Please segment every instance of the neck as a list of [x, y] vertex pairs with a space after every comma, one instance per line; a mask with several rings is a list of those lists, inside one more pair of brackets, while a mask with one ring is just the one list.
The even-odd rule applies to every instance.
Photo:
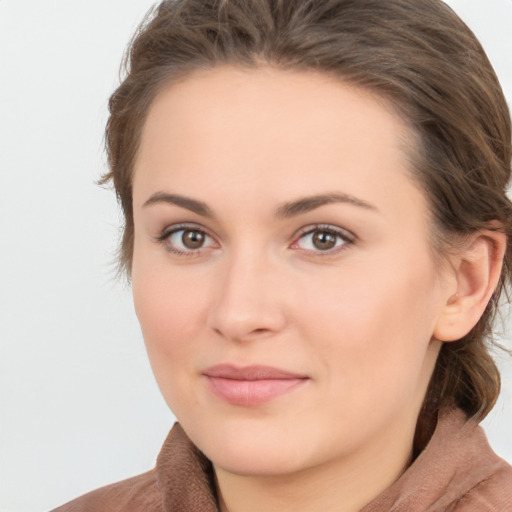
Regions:
[[359, 450], [340, 459], [335, 459], [326, 464], [310, 467], [293, 473], [281, 475], [244, 475], [234, 474], [219, 468], [215, 468], [215, 475], [220, 508], [221, 512], [278, 512], [318, 512], [355, 512], [360, 510], [395, 482], [411, 463], [414, 432], [415, 425], [408, 425], [408, 429], [393, 430], [388, 436], [380, 437], [377, 443], [368, 443], [363, 450]]

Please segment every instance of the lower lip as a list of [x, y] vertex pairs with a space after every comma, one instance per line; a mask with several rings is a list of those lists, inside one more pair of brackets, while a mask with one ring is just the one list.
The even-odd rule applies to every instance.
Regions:
[[261, 405], [295, 389], [305, 383], [307, 379], [303, 378], [281, 379], [241, 380], [207, 376], [207, 381], [210, 389], [216, 396], [231, 404], [248, 407]]

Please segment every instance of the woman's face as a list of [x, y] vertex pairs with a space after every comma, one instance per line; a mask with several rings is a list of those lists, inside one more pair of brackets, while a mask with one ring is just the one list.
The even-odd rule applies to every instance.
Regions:
[[163, 90], [154, 101], [144, 126], [133, 182], [135, 237], [132, 273], [135, 305], [155, 377], [166, 401], [192, 440], [220, 469], [241, 474], [272, 474], [285, 473], [347, 459], [356, 454], [370, 458], [405, 440], [407, 451], [440, 344], [432, 339], [437, 320], [451, 292], [433, 260], [429, 242], [429, 216], [425, 197], [411, 180], [404, 150], [408, 130], [386, 106], [368, 93], [312, 72], [294, 72], [265, 68], [247, 71], [221, 67], [201, 72]]

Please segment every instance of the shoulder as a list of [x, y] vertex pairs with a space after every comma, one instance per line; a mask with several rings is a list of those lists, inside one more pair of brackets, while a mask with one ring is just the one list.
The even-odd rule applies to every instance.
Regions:
[[55, 509], [51, 512], [154, 512], [217, 511], [215, 491], [211, 463], [191, 442], [179, 424], [177, 422], [168, 435], [160, 452], [154, 469], [140, 475], [97, 489]]
[[413, 463], [394, 484], [364, 508], [362, 512], [508, 512], [512, 511], [512, 468], [507, 462], [496, 455], [490, 446], [482, 428], [475, 419], [467, 418], [464, 412], [458, 409], [448, 409], [440, 411], [435, 430], [429, 441]]
[[471, 512], [475, 511], [484, 512], [506, 512], [512, 510], [512, 467], [508, 463], [497, 456], [495, 456], [494, 466], [487, 476], [479, 482], [460, 498], [454, 505], [452, 512]]
[[163, 511], [161, 494], [158, 488], [155, 469], [142, 474], [122, 481], [99, 488], [75, 499], [53, 510], [52, 512], [152, 512], [159, 512]]
[[[464, 416], [456, 411], [444, 418], [453, 422], [454, 428], [450, 435], [445, 437], [446, 443], [442, 454], [434, 453], [443, 465], [453, 464], [453, 471], [447, 474], [445, 496], [450, 498], [450, 506], [445, 509], [451, 512], [505, 512], [512, 511], [512, 467], [494, 452], [489, 443], [482, 427], [473, 419], [464, 420]], [[463, 421], [462, 425], [457, 426], [458, 421]]]

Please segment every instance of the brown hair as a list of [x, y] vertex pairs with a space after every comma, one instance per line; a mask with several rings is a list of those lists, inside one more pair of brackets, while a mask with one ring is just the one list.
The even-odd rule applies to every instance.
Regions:
[[441, 254], [463, 235], [489, 228], [491, 220], [497, 222], [509, 239], [500, 282], [483, 316], [469, 334], [457, 342], [443, 344], [425, 402], [426, 411], [434, 411], [454, 402], [470, 414], [482, 419], [496, 402], [500, 386], [499, 373], [489, 353], [493, 322], [501, 292], [512, 276], [512, 206], [505, 193], [511, 170], [511, 136], [510, 115], [497, 78], [481, 46], [469, 28], [440, 0], [166, 0], [150, 12], [135, 35], [126, 57], [126, 77], [110, 99], [110, 116], [106, 131], [106, 141], [110, 170], [103, 181], [113, 181], [125, 218], [120, 260], [123, 268], [130, 274], [134, 232], [131, 189], [133, 165], [145, 116], [152, 101], [162, 85], [185, 78], [196, 69], [209, 69], [223, 63], [254, 69], [264, 63], [284, 69], [314, 70], [335, 75], [344, 81], [370, 90], [388, 99], [411, 128], [418, 141], [411, 158], [412, 170], [429, 199], [433, 220], [434, 248]]

